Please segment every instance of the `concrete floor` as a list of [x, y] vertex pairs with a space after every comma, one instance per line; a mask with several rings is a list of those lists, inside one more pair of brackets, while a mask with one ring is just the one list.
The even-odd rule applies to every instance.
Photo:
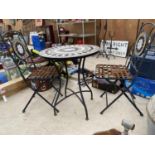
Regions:
[[[118, 129], [122, 131], [121, 121], [124, 119], [130, 120], [136, 124], [135, 130], [129, 133], [132, 134], [147, 134], [147, 122], [146, 105], [148, 102], [148, 100], [137, 96], [136, 101], [137, 106], [141, 109], [144, 114], [144, 117], [140, 117], [140, 116], [130, 103], [125, 99], [127, 98], [122, 97], [110, 108], [102, 115], [99, 114], [101, 110], [105, 107], [105, 97], [101, 98], [99, 97], [102, 91], [94, 88], [92, 88], [94, 96], [94, 100], [90, 100], [90, 94], [85, 92], [85, 98], [89, 114], [89, 121], [85, 121], [85, 116], [84, 109], [78, 99], [74, 96], [71, 97], [62, 102], [58, 107], [60, 113], [56, 116], [53, 115], [53, 111], [50, 106], [46, 104], [43, 100], [36, 96], [28, 108], [25, 114], [21, 112], [26, 103], [30, 97], [32, 91], [28, 88], [27, 88], [9, 97], [8, 98], [8, 102], [4, 103], [1, 99], [0, 104], [0, 134], [52, 134], [56, 135], [61, 134], [81, 134], [79, 135], [88, 134], [93, 134], [94, 132], [101, 131], [109, 129], [114, 128]], [[95, 64], [100, 63], [104, 63], [121, 64], [125, 62], [125, 58], [111, 58], [109, 61], [103, 57], [97, 58], [93, 56], [86, 59], [86, 67], [94, 71]], [[76, 90], [77, 88], [77, 81], [71, 79], [68, 85]], [[53, 90], [49, 90], [48, 92], [44, 92], [43, 95], [49, 99], [52, 99], [53, 94]], [[116, 96], [112, 94], [109, 94], [109, 99], [111, 100]]]

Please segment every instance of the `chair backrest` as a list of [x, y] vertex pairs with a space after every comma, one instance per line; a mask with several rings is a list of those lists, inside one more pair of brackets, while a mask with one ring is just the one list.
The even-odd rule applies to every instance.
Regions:
[[131, 55], [130, 62], [129, 60], [128, 66], [131, 72], [134, 76], [139, 76], [140, 72], [140, 69], [143, 64], [147, 54], [148, 54], [148, 53], [153, 47], [153, 45], [155, 41], [155, 24], [153, 23], [142, 23], [141, 27], [140, 27], [138, 35], [135, 43], [134, 44], [134, 45], [131, 51], [132, 52]]
[[27, 74], [29, 74], [30, 73], [32, 69], [36, 68], [35, 63], [33, 61], [31, 52], [29, 50], [25, 40], [21, 32], [15, 31], [11, 31], [4, 33], [2, 36], [4, 42], [8, 44], [9, 44], [10, 48], [8, 49], [9, 53], [17, 67], [18, 67], [20, 73], [23, 79], [26, 81]]

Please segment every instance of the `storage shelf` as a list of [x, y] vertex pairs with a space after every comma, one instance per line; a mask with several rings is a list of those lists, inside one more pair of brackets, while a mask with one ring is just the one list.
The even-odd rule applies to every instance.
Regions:
[[94, 23], [94, 21], [78, 21], [76, 22], [64, 22], [60, 23], [62, 22], [56, 24], [60, 25], [64, 25], [71, 24], [75, 24], [88, 23]]
[[[60, 44], [61, 42], [61, 37], [67, 37], [78, 38], [82, 38], [84, 44], [85, 42], [85, 38], [90, 37], [94, 37], [94, 44], [96, 44], [96, 20], [91, 19], [87, 21], [83, 20], [84, 21], [75, 21], [61, 22], [63, 23], [59, 22], [56, 23], [57, 27], [57, 31], [59, 42]], [[74, 33], [64, 34], [60, 34], [59, 30], [59, 26], [63, 25], [66, 26], [71, 25], [73, 24], [81, 24], [81, 31], [80, 33], [76, 33], [72, 32]], [[90, 26], [86, 24], [89, 23], [90, 23], [94, 25], [94, 29], [93, 27], [94, 30], [88, 33], [87, 34], [85, 30], [87, 26]]]
[[86, 37], [91, 37], [96, 35], [94, 34], [62, 34], [58, 36], [63, 37], [79, 37], [77, 38]]

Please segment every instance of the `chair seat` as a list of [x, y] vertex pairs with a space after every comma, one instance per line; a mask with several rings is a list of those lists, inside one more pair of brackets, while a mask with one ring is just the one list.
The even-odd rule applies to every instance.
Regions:
[[42, 66], [44, 67], [37, 68], [32, 70], [31, 74], [29, 75], [27, 79], [30, 80], [50, 80], [54, 77], [58, 75], [57, 71], [55, 67], [56, 66]]
[[102, 64], [98, 64], [96, 65], [95, 74], [96, 78], [115, 79], [128, 79], [128, 80], [132, 79], [132, 76], [129, 71], [126, 67], [127, 66], [121, 65], [114, 65]]

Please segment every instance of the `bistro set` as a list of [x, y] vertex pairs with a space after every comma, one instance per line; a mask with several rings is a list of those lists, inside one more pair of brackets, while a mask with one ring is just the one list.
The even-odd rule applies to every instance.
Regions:
[[[33, 98], [37, 95], [45, 101], [54, 111], [54, 115], [57, 115], [59, 112], [58, 105], [66, 99], [73, 95], [77, 97], [84, 108], [86, 121], [89, 117], [86, 102], [84, 95], [84, 93], [89, 93], [92, 100], [93, 100], [93, 93], [90, 86], [87, 82], [87, 77], [85, 73], [85, 63], [87, 58], [100, 52], [100, 47], [93, 45], [81, 44], [83, 45], [67, 45], [51, 47], [38, 52], [38, 56], [43, 58], [50, 63], [45, 66], [37, 66], [34, 61], [34, 53], [29, 49], [21, 32], [15, 31], [9, 31], [2, 36], [4, 42], [8, 44], [10, 48], [8, 50], [9, 54], [12, 58], [18, 69], [23, 79], [29, 87], [33, 92], [33, 93], [23, 110], [23, 113], [25, 113], [27, 109]], [[108, 98], [108, 91], [105, 90], [101, 96], [106, 95], [105, 107], [100, 113], [102, 114], [106, 110], [113, 104], [123, 95], [124, 95], [139, 114], [143, 117], [143, 113], [140, 110], [135, 103], [135, 96], [129, 91], [133, 84], [134, 78], [138, 76], [139, 72], [139, 68], [142, 64], [145, 57], [150, 47], [150, 43], [148, 43], [148, 37], [144, 32], [140, 32], [136, 42], [134, 46], [134, 50], [126, 65], [120, 65], [98, 64], [97, 63], [96, 68], [92, 74], [92, 78], [94, 77], [98, 79], [104, 79], [110, 84], [117, 86], [121, 92], [114, 100], [109, 103]], [[73, 61], [76, 60], [78, 68], [77, 74], [77, 78], [78, 90], [71, 89], [68, 85], [70, 81], [68, 72], [67, 63], [69, 61]], [[47, 100], [41, 93], [52, 88], [55, 90], [50, 93], [55, 93], [53, 99]], [[136, 55], [139, 55], [144, 59], [138, 64], [131, 58]], [[62, 90], [62, 74], [65, 78], [65, 86], [64, 93]], [[131, 81], [128, 87], [125, 83], [126, 80]], [[134, 74], [130, 72], [131, 65], [134, 70]], [[82, 87], [81, 82], [82, 80], [86, 87]], [[55, 84], [56, 79], [58, 81], [58, 85], [56, 87]], [[118, 86], [118, 81], [122, 84]], [[24, 73], [28, 71], [28, 75]], [[140, 29], [143, 30], [143, 27]]]

